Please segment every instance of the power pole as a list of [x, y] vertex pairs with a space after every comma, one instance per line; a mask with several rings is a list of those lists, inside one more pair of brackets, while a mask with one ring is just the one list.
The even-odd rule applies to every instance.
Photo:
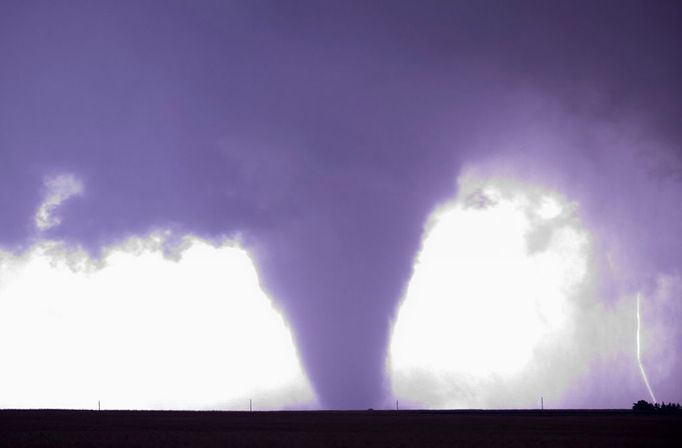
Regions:
[[399, 411], [399, 402], [400, 401], [396, 400], [396, 411]]
[[99, 399], [98, 402], [98, 411], [101, 411], [101, 403]]
[[544, 410], [544, 400], [542, 396], [541, 397], [541, 410]]
[[252, 398], [251, 400], [250, 398], [249, 403], [250, 412], [252, 412]]

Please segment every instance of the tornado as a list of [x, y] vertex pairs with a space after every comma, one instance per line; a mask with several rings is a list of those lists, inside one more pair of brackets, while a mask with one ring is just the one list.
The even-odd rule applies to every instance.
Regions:
[[636, 303], [636, 319], [637, 323], [636, 330], [636, 349], [638, 366], [641, 374], [642, 379], [645, 385], [651, 399], [655, 404], [657, 400], [649, 381], [641, 356], [641, 315], [640, 311], [641, 305], [641, 296], [638, 292]]

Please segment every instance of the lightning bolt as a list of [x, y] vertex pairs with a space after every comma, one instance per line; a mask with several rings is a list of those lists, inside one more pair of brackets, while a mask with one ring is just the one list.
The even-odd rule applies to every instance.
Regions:
[[637, 303], [636, 312], [637, 322], [636, 341], [637, 359], [641, 375], [652, 400], [655, 404], [657, 402], [656, 398], [650, 384], [644, 367], [641, 358], [641, 344], [640, 339], [641, 325], [640, 308], [640, 304], [641, 298], [639, 292], [637, 295]]

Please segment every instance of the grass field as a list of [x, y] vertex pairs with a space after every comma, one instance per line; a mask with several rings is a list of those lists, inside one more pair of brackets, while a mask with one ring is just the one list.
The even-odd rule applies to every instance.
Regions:
[[83, 447], [87, 446], [110, 447], [251, 447], [262, 446], [285, 447], [475, 447], [486, 446], [519, 447], [553, 446], [566, 447], [605, 447], [682, 446], [682, 415], [644, 415], [626, 411], [383, 411], [252, 412], [108, 411], [62, 411], [50, 410], [22, 411], [0, 410], [0, 446], [17, 447]]

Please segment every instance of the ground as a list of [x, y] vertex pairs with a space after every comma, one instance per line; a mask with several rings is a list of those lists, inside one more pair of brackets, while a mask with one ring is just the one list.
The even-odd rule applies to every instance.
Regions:
[[477, 447], [484, 446], [517, 447], [554, 446], [579, 447], [682, 446], [682, 416], [637, 414], [631, 411], [360, 411], [276, 412], [81, 411], [20, 411], [0, 410], [0, 446], [23, 447], [87, 447], [252, 447], [261, 446], [284, 447], [409, 447], [416, 446], [439, 447]]

